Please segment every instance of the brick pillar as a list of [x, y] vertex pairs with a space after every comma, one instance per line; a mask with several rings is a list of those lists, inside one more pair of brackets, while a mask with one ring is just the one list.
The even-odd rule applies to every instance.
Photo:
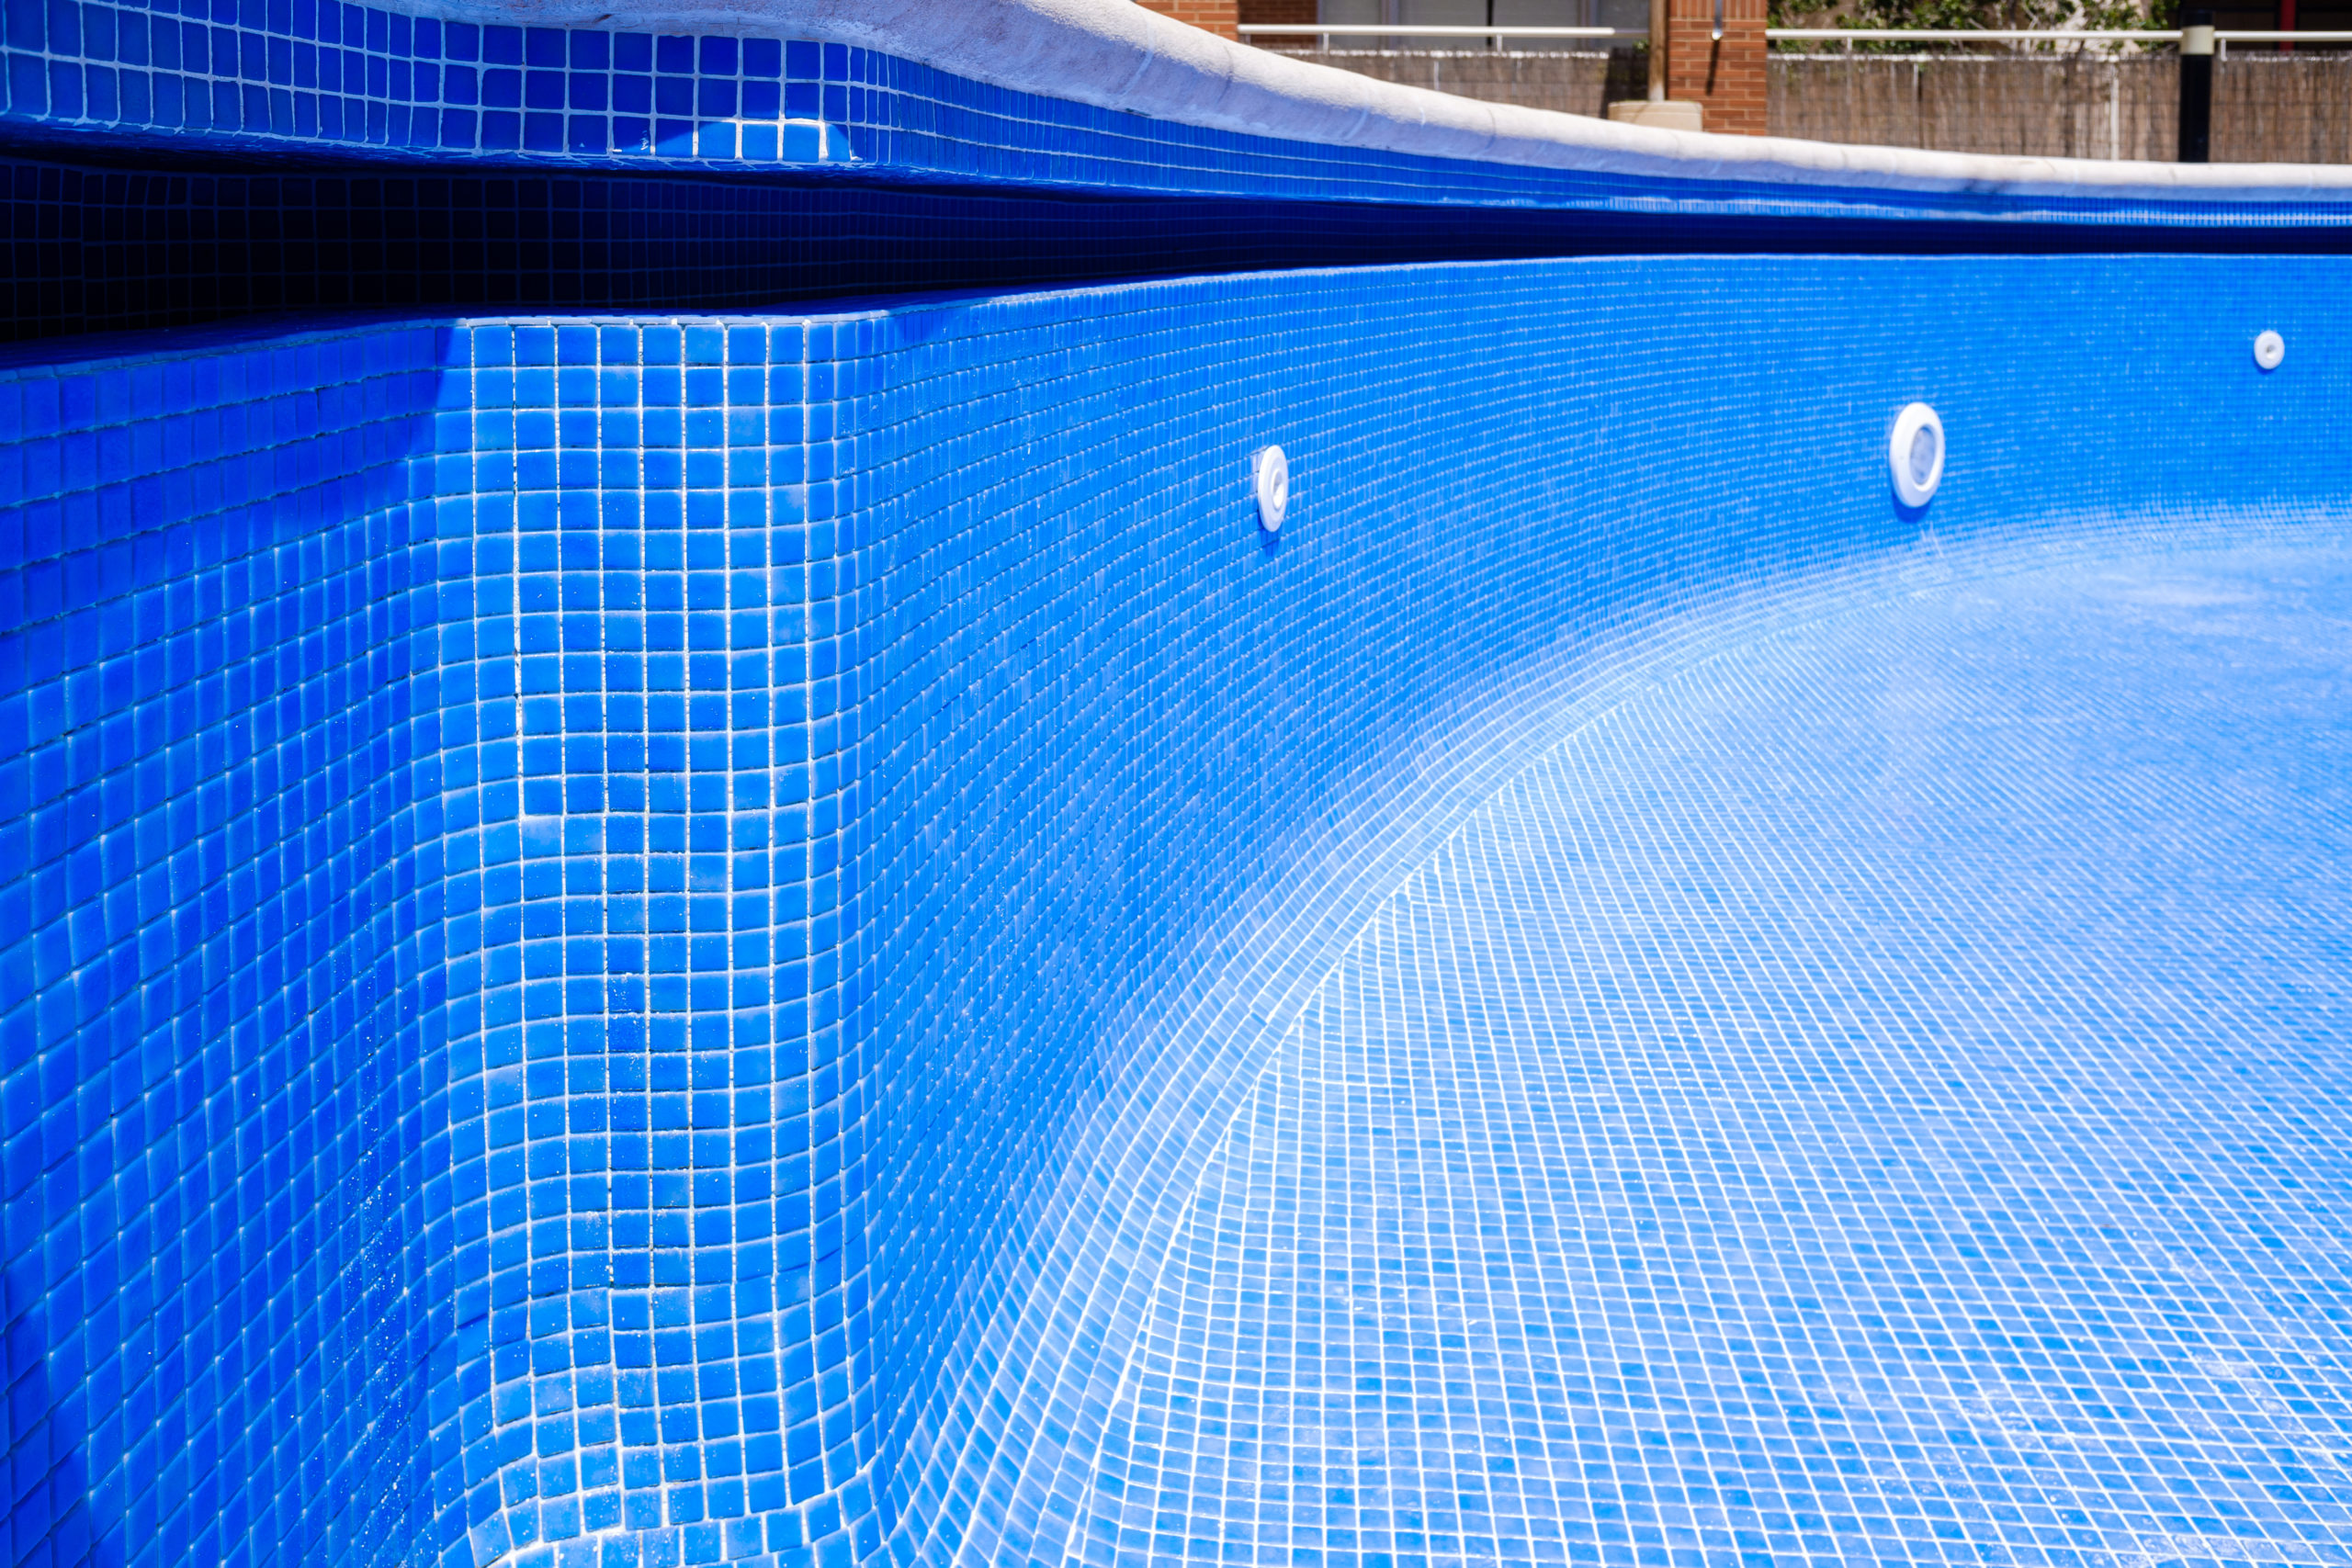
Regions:
[[1761, 135], [1768, 132], [1766, 38], [1767, 0], [1723, 0], [1724, 36], [1719, 42], [1712, 39], [1717, 0], [1668, 0], [1668, 95], [1670, 99], [1696, 101], [1703, 106], [1703, 129], [1709, 132]]
[[1148, 8], [1230, 39], [1238, 39], [1238, 0], [1139, 0]]
[[[1311, 24], [1319, 19], [1317, 0], [1238, 0], [1238, 20], [1251, 24]], [[1248, 40], [1260, 46], [1280, 50], [1313, 50], [1320, 39], [1310, 28], [1298, 34], [1259, 35]]]

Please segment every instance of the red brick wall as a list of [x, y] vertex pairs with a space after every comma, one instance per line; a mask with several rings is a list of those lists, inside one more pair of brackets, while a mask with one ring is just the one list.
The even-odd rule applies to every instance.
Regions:
[[1725, 37], [1718, 43], [1712, 39], [1715, 0], [1668, 0], [1668, 97], [1697, 101], [1704, 105], [1704, 130], [1711, 132], [1760, 135], [1768, 133], [1768, 78], [1765, 33], [1767, 0], [1724, 0]]
[[1140, 0], [1148, 8], [1228, 39], [1237, 39], [1236, 25], [1239, 18], [1237, 8], [1238, 0]]
[[[1238, 21], [1253, 24], [1314, 23], [1317, 18], [1317, 0], [1238, 0]], [[1295, 35], [1260, 35], [1247, 40], [1263, 47], [1296, 49], [1315, 48], [1318, 39], [1312, 32]]]
[[[1704, 128], [1710, 131], [1758, 135], [1768, 134], [1768, 79], [1765, 34], [1767, 0], [1724, 0], [1724, 39], [1718, 43], [1712, 39], [1715, 0], [1670, 0], [1668, 61], [1668, 97], [1698, 101], [1704, 106]], [[1232, 22], [1310, 24], [1317, 19], [1317, 0], [1225, 0], [1222, 25], [1206, 17], [1218, 0], [1143, 0], [1155, 8], [1232, 37]], [[1250, 41], [1272, 47], [1313, 47], [1314, 35], [1259, 35]]]

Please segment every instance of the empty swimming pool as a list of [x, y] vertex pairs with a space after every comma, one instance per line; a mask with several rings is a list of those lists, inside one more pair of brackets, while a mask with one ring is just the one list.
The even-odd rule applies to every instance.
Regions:
[[1241, 50], [1117, 0], [775, 0], [758, 15], [59, 1], [0, 17], [12, 221], [0, 414], [0, 1132], [10, 1563], [819, 1568], [1797, 1562], [2323, 1564], [2351, 1561], [2343, 1251], [2352, 552], [2345, 539], [2352, 177], [2340, 170], [2020, 163], [1673, 133], [1445, 100]]
[[2102, 549], [1918, 573], [1895, 592], [1683, 656], [1597, 714], [1487, 799], [1350, 940], [1224, 1133], [1173, 1241], [1113, 1416], [1116, 1461], [1091, 1517], [1130, 1551], [1190, 1560], [2168, 1562], [2334, 1562], [2345, 1550], [2345, 1077], [2352, 918], [2341, 873], [2352, 836], [2352, 561], [2336, 532], [2293, 530], [2253, 543]]

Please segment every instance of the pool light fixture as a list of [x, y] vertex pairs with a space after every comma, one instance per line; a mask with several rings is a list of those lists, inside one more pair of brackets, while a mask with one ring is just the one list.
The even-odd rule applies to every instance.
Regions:
[[2257, 334], [2254, 342], [2253, 354], [2257, 367], [2266, 373], [2276, 370], [2283, 362], [2286, 352], [2283, 337], [2276, 331], [2266, 329]]
[[1923, 402], [1912, 401], [1896, 417], [1889, 440], [1889, 458], [1894, 492], [1905, 507], [1924, 507], [1939, 489], [1945, 464], [1945, 437], [1940, 421], [1934, 410]]
[[1290, 487], [1288, 460], [1283, 450], [1279, 445], [1269, 445], [1253, 454], [1251, 461], [1251, 480], [1260, 525], [1266, 534], [1279, 534], [1286, 513]]

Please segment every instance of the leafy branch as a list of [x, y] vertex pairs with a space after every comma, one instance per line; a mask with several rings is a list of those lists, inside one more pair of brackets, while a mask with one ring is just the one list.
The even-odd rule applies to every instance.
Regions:
[[[2180, 0], [1768, 0], [1768, 25], [1774, 27], [1832, 27], [1962, 29], [2049, 29], [2070, 28], [2154, 30], [2175, 27]], [[1937, 44], [1897, 40], [1855, 40], [1853, 49], [1870, 52], [1980, 50], [1985, 46], [1961, 42]], [[2107, 47], [2134, 51], [2144, 46], [2123, 42]], [[1794, 47], [1818, 48], [1817, 41], [1805, 40]]]

